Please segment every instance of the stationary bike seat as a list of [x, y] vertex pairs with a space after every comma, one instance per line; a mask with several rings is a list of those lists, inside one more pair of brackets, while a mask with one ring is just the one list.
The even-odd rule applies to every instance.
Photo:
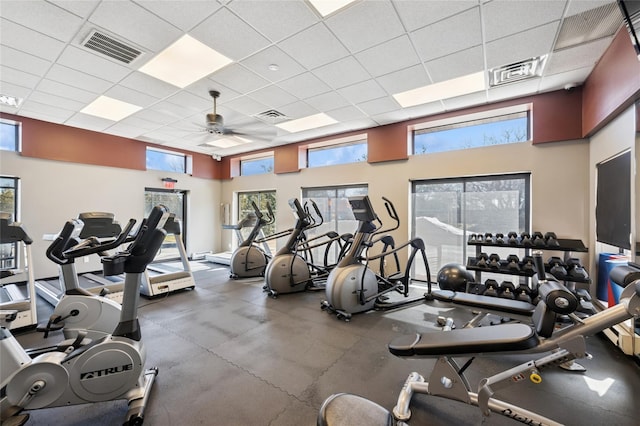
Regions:
[[395, 355], [404, 357], [413, 356], [423, 356], [432, 357], [446, 355], [487, 353], [492, 352], [509, 352], [526, 350], [535, 347], [539, 342], [538, 337], [530, 325], [518, 323], [485, 327], [471, 328], [447, 331], [418, 334], [403, 336], [394, 339], [388, 346], [390, 352]]

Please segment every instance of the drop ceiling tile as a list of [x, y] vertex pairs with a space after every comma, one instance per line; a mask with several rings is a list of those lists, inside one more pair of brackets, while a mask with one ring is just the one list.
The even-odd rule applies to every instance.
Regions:
[[60, 124], [65, 123], [65, 119], [60, 119], [59, 117], [32, 111], [26, 110], [21, 110], [18, 115], [29, 118], [48, 122]]
[[0, 18], [0, 43], [5, 46], [33, 55], [37, 57], [53, 61], [59, 56], [65, 45], [64, 43], [60, 41], [2, 18]]
[[337, 89], [360, 82], [370, 79], [369, 73], [358, 63], [354, 57], [350, 56], [318, 68], [313, 71], [313, 73], [331, 87]]
[[545, 75], [550, 75], [578, 69], [589, 66], [594, 66], [610, 44], [613, 38], [600, 39], [589, 43], [583, 44], [570, 48], [554, 51], [551, 55], [544, 71]]
[[102, 1], [89, 19], [90, 23], [97, 25], [106, 30], [122, 42], [131, 42], [145, 49], [149, 52], [158, 52], [165, 48], [178, 39], [184, 33], [172, 25], [162, 20], [152, 13], [131, 2], [111, 1]]
[[94, 76], [110, 82], [118, 82], [131, 72], [131, 69], [97, 55], [76, 47], [69, 45], [58, 59], [57, 63], [68, 67]]
[[43, 79], [38, 85], [37, 90], [54, 95], [73, 100], [86, 104], [88, 104], [97, 98], [97, 94], [47, 79]]
[[387, 93], [372, 79], [352, 85], [337, 90], [339, 94], [349, 101], [354, 104], [385, 96]]
[[46, 75], [47, 79], [85, 90], [94, 93], [102, 93], [113, 85], [113, 83], [76, 70], [65, 66], [54, 64]]
[[376, 1], [362, 1], [354, 4], [348, 8], [328, 17], [325, 21], [327, 26], [342, 42], [351, 52], [355, 53], [401, 35], [405, 32], [402, 23], [390, 2]]
[[182, 114], [181, 110], [176, 105], [166, 102], [154, 104], [154, 108], [150, 108], [139, 111], [127, 118], [136, 118], [161, 125], [165, 125], [179, 120]]
[[335, 109], [349, 105], [349, 102], [343, 97], [336, 92], [332, 91], [315, 96], [305, 99], [305, 102], [319, 111], [322, 112]]
[[534, 1], [522, 1], [518, 2], [501, 0], [495, 0], [483, 5], [482, 12], [484, 24], [485, 40], [488, 42], [501, 38], [556, 21], [560, 20], [567, 2], [565, 1], [549, 1], [545, 2], [543, 7], [538, 3]]
[[330, 111], [327, 111], [326, 114], [340, 122], [347, 122], [363, 118], [367, 116], [361, 111], [357, 108], [353, 106], [347, 106], [345, 107]]
[[155, 122], [149, 121], [137, 116], [135, 114], [130, 116], [129, 116], [118, 122], [118, 124], [122, 124], [124, 126], [129, 126], [133, 128], [138, 128], [144, 131], [148, 131], [156, 129], [162, 125]]
[[298, 32], [318, 22], [318, 18], [310, 9], [307, 2], [286, 0], [271, 0], [269, 1], [257, 0], [251, 1], [237, 1], [230, 3], [229, 7], [240, 16], [248, 23], [272, 41], [275, 42]]
[[85, 18], [89, 16], [93, 11], [97, 5], [101, 0], [84, 0], [80, 1], [74, 0], [48, 0], [48, 2], [52, 3], [80, 17]]
[[566, 16], [570, 16], [574, 15], [590, 10], [612, 3], [612, 0], [581, 0], [579, 1], [570, 1], [567, 8]]
[[451, 111], [466, 108], [470, 106], [486, 104], [487, 102], [487, 95], [486, 91], [478, 92], [452, 98], [446, 99], [442, 101], [446, 110]]
[[159, 17], [184, 31], [188, 31], [196, 25], [215, 12], [222, 6], [212, 1], [192, 0], [170, 1], [160, 1], [134, 0], [139, 6], [150, 11]]
[[165, 99], [168, 102], [170, 102], [185, 109], [192, 111], [193, 114], [203, 111], [213, 110], [213, 101], [211, 97], [208, 97], [208, 99], [203, 98], [187, 91], [180, 91]]
[[385, 42], [361, 52], [355, 55], [356, 58], [365, 69], [373, 76], [380, 76], [418, 64], [420, 61], [408, 37], [404, 35]]
[[208, 78], [214, 82], [218, 82], [226, 86], [239, 93], [244, 94], [249, 93], [261, 87], [267, 86], [270, 82], [239, 64], [233, 63], [210, 75]]
[[434, 83], [459, 77], [484, 70], [484, 58], [482, 46], [476, 46], [469, 49], [464, 50], [427, 62], [425, 65]]
[[252, 98], [273, 109], [277, 109], [282, 106], [295, 102], [297, 98], [279, 87], [274, 85], [270, 85], [252, 92], [249, 96]]
[[[277, 82], [281, 80], [287, 79], [304, 72], [304, 68], [293, 59], [277, 47], [271, 46], [241, 61], [242, 65], [271, 82]], [[277, 65], [278, 69], [274, 70], [269, 69], [269, 65]]]
[[29, 1], [3, 0], [1, 8], [2, 17], [16, 23], [64, 42], [70, 41], [83, 23], [83, 19], [67, 11], [52, 4], [42, 1]]
[[481, 44], [482, 38], [482, 32], [480, 14], [480, 8], [476, 7], [459, 14], [410, 33], [410, 36], [417, 51], [423, 61], [428, 61]]
[[140, 72], [136, 71], [128, 75], [118, 83], [120, 85], [124, 87], [146, 93], [159, 99], [164, 98], [180, 90], [175, 86]]
[[420, 64], [379, 77], [375, 80], [390, 94], [395, 94], [427, 85], [432, 83], [423, 65]]
[[120, 122], [119, 121], [105, 130], [110, 133], [117, 136], [134, 139], [142, 134], [146, 131], [145, 129], [133, 126]]
[[157, 98], [150, 96], [146, 94], [123, 86], [116, 85], [104, 92], [105, 96], [135, 105], [145, 108], [150, 106], [157, 102]]
[[73, 115], [75, 111], [71, 110], [65, 109], [60, 106], [45, 104], [30, 99], [26, 99], [20, 107], [21, 113], [28, 111], [33, 113], [42, 114], [46, 115], [50, 117], [54, 117], [59, 120], [63, 121], [67, 119]]
[[319, 23], [311, 27], [282, 41], [278, 45], [281, 49], [309, 70], [344, 57], [350, 53], [344, 46], [326, 27], [323, 23]]
[[17, 107], [9, 106], [2, 104], [0, 104], [0, 112], [5, 113], [16, 115], [18, 115], [18, 109]]
[[208, 104], [208, 108], [213, 109], [213, 102], [212, 98], [209, 94], [209, 90], [217, 90], [221, 94], [219, 99], [217, 101], [218, 104], [222, 104], [226, 101], [241, 96], [241, 94], [218, 82], [207, 78], [196, 81], [185, 89], [185, 91], [206, 100]]
[[94, 116], [81, 113], [77, 113], [65, 121], [65, 124], [73, 127], [77, 127], [100, 132], [109, 127], [115, 122], [113, 121]]
[[293, 103], [279, 108], [278, 111], [285, 115], [287, 117], [291, 119], [295, 119], [304, 117], [316, 114], [322, 110], [315, 108], [306, 102], [298, 101]]
[[378, 115], [384, 113], [396, 110], [396, 109], [400, 108], [399, 104], [395, 101], [393, 97], [389, 96], [385, 96], [380, 98], [371, 100], [357, 104], [357, 107], [365, 113], [370, 116]]
[[41, 104], [46, 105], [53, 107], [58, 107], [65, 110], [72, 111], [76, 111], [83, 108], [87, 104], [79, 102], [66, 98], [49, 94], [41, 91], [37, 91], [32, 93], [29, 97], [29, 101], [37, 102]]
[[567, 83], [574, 83], [580, 85], [585, 81], [593, 69], [593, 65], [561, 73], [543, 76], [539, 88], [539, 92], [544, 92], [563, 89]]
[[235, 15], [228, 10], [223, 8], [218, 11], [190, 31], [190, 35], [202, 42], [208, 45], [220, 53], [235, 61], [238, 61], [264, 48], [270, 44], [268, 40]]
[[442, 1], [431, 0], [427, 2], [419, 1], [393, 0], [394, 5], [407, 31], [412, 31], [452, 16], [478, 5], [478, 0], [460, 0], [452, 1], [448, 0]]
[[328, 85], [309, 72], [305, 72], [289, 79], [279, 82], [278, 85], [300, 99], [303, 99], [327, 92], [332, 89]]
[[51, 65], [50, 62], [24, 52], [5, 46], [0, 45], [0, 60], [3, 64], [22, 71], [41, 76], [44, 76]]
[[1, 63], [0, 68], [0, 79], [2, 82], [6, 82], [29, 88], [33, 88], [37, 85], [40, 80], [39, 76], [31, 74], [18, 70], [8, 67]]
[[542, 78], [535, 78], [528, 80], [504, 85], [504, 86], [495, 87], [488, 90], [488, 102], [496, 102], [502, 100], [520, 97], [532, 94], [537, 93]]
[[270, 109], [268, 106], [253, 99], [247, 96], [242, 96], [225, 103], [225, 106], [243, 114], [250, 116]]
[[0, 81], [0, 93], [17, 97], [23, 99], [27, 98], [32, 92], [32, 89], [6, 82]]
[[548, 53], [551, 51], [553, 42], [559, 25], [558, 21], [514, 35], [496, 40], [486, 44], [486, 53], [487, 67], [490, 68], [510, 64]]

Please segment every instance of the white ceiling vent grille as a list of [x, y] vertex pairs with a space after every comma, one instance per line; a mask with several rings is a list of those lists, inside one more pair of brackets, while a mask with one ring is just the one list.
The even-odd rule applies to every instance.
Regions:
[[276, 110], [272, 109], [259, 113], [253, 116], [265, 122], [272, 124], [279, 123], [285, 121], [289, 119], [286, 115]]
[[554, 50], [558, 50], [585, 43], [605, 37], [609, 37], [615, 34], [622, 24], [622, 17], [615, 2], [564, 18]]
[[143, 52], [137, 48], [124, 44], [124, 43], [96, 30], [92, 30], [90, 34], [85, 39], [82, 44], [85, 48], [109, 57], [125, 64], [129, 64], [139, 57]]
[[494, 87], [519, 81], [541, 76], [548, 57], [548, 55], [543, 55], [538, 57], [507, 65], [495, 68], [489, 70], [489, 81], [490, 87]]

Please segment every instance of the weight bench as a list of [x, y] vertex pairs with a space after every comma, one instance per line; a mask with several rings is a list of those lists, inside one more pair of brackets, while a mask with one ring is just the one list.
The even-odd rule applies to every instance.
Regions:
[[470, 293], [457, 292], [449, 290], [435, 290], [430, 293], [433, 298], [437, 300], [476, 307], [489, 310], [496, 310], [508, 313], [531, 316], [534, 312], [535, 306], [527, 302], [488, 296], [478, 295]]

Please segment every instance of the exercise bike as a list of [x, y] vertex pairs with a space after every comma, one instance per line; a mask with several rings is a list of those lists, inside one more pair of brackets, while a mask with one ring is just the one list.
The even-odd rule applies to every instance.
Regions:
[[[144, 370], [146, 352], [142, 342], [137, 313], [139, 298], [139, 282], [147, 266], [155, 257], [167, 233], [162, 228], [168, 215], [166, 208], [157, 205], [142, 223], [132, 243], [122, 252], [101, 258], [105, 275], [125, 274], [123, 299], [120, 321], [112, 334], [96, 340], [83, 339], [81, 335], [63, 351], [46, 352], [31, 359], [6, 326], [1, 327], [0, 351], [1, 367], [0, 384], [3, 391], [0, 403], [0, 417], [6, 423], [23, 424], [28, 420], [28, 413], [21, 413], [26, 410], [126, 399], [129, 407], [125, 422], [126, 425], [139, 425], [143, 423], [144, 411], [151, 388], [158, 373], [158, 368]], [[64, 251], [64, 257], [76, 258], [101, 252], [106, 248], [94, 238], [89, 238]]]
[[[391, 353], [400, 357], [433, 357], [438, 358], [427, 382], [418, 372], [412, 372], [406, 380], [394, 408], [391, 412], [379, 405], [360, 396], [343, 393], [330, 396], [321, 407], [317, 424], [321, 426], [366, 424], [371, 425], [405, 425], [411, 416], [410, 406], [411, 400], [416, 393], [428, 394], [466, 403], [479, 407], [485, 419], [493, 413], [499, 414], [528, 425], [546, 425], [557, 426], [561, 424], [542, 415], [493, 397], [496, 390], [528, 380], [535, 384], [542, 382], [541, 372], [544, 368], [562, 365], [572, 360], [587, 357], [585, 337], [602, 331], [631, 318], [640, 318], [640, 266], [618, 266], [612, 270], [610, 277], [615, 282], [625, 286], [618, 304], [584, 319], [574, 314], [579, 304], [578, 298], [560, 282], [545, 274], [541, 252], [534, 252], [538, 278], [540, 300], [533, 315], [533, 326], [522, 323], [501, 324], [488, 327], [452, 329], [453, 320], [448, 319], [444, 331], [404, 336], [394, 339], [388, 346]], [[477, 354], [541, 353], [549, 352], [540, 358], [529, 361], [481, 380], [476, 393], [472, 391], [464, 373]], [[576, 322], [571, 325], [555, 330], [558, 315], [568, 316]], [[452, 356], [469, 356], [473, 357], [463, 366], [459, 367]]]
[[265, 241], [258, 240], [264, 226], [271, 224], [275, 221], [275, 216], [269, 203], [267, 203], [268, 212], [265, 217], [253, 200], [252, 205], [257, 219], [253, 228], [248, 236], [232, 254], [230, 262], [230, 278], [247, 278], [264, 276], [265, 271], [269, 258], [266, 251], [260, 248], [257, 244]]
[[[373, 209], [368, 195], [348, 198], [355, 218], [359, 224], [348, 252], [329, 274], [325, 290], [326, 299], [321, 304], [322, 309], [336, 314], [339, 319], [350, 320], [352, 314], [363, 312], [373, 309], [390, 309], [425, 299], [424, 295], [409, 298], [409, 286], [411, 269], [416, 255], [420, 252], [426, 271], [429, 294], [431, 290], [430, 273], [423, 240], [416, 238], [396, 247], [392, 237], [386, 235], [378, 238], [377, 235], [395, 230], [399, 227], [399, 217], [391, 201], [383, 197], [385, 207], [390, 217], [395, 221], [395, 225], [388, 229], [383, 230], [381, 221]], [[399, 251], [409, 247], [411, 248], [406, 267], [402, 271], [397, 255]], [[384, 244], [382, 252], [372, 257], [362, 254], [379, 241]], [[388, 258], [394, 258], [398, 271], [391, 274], [385, 273], [385, 263]], [[390, 302], [387, 298], [390, 292], [396, 292], [403, 296], [400, 300]], [[371, 261], [379, 262], [379, 271], [378, 275], [368, 266]]]

